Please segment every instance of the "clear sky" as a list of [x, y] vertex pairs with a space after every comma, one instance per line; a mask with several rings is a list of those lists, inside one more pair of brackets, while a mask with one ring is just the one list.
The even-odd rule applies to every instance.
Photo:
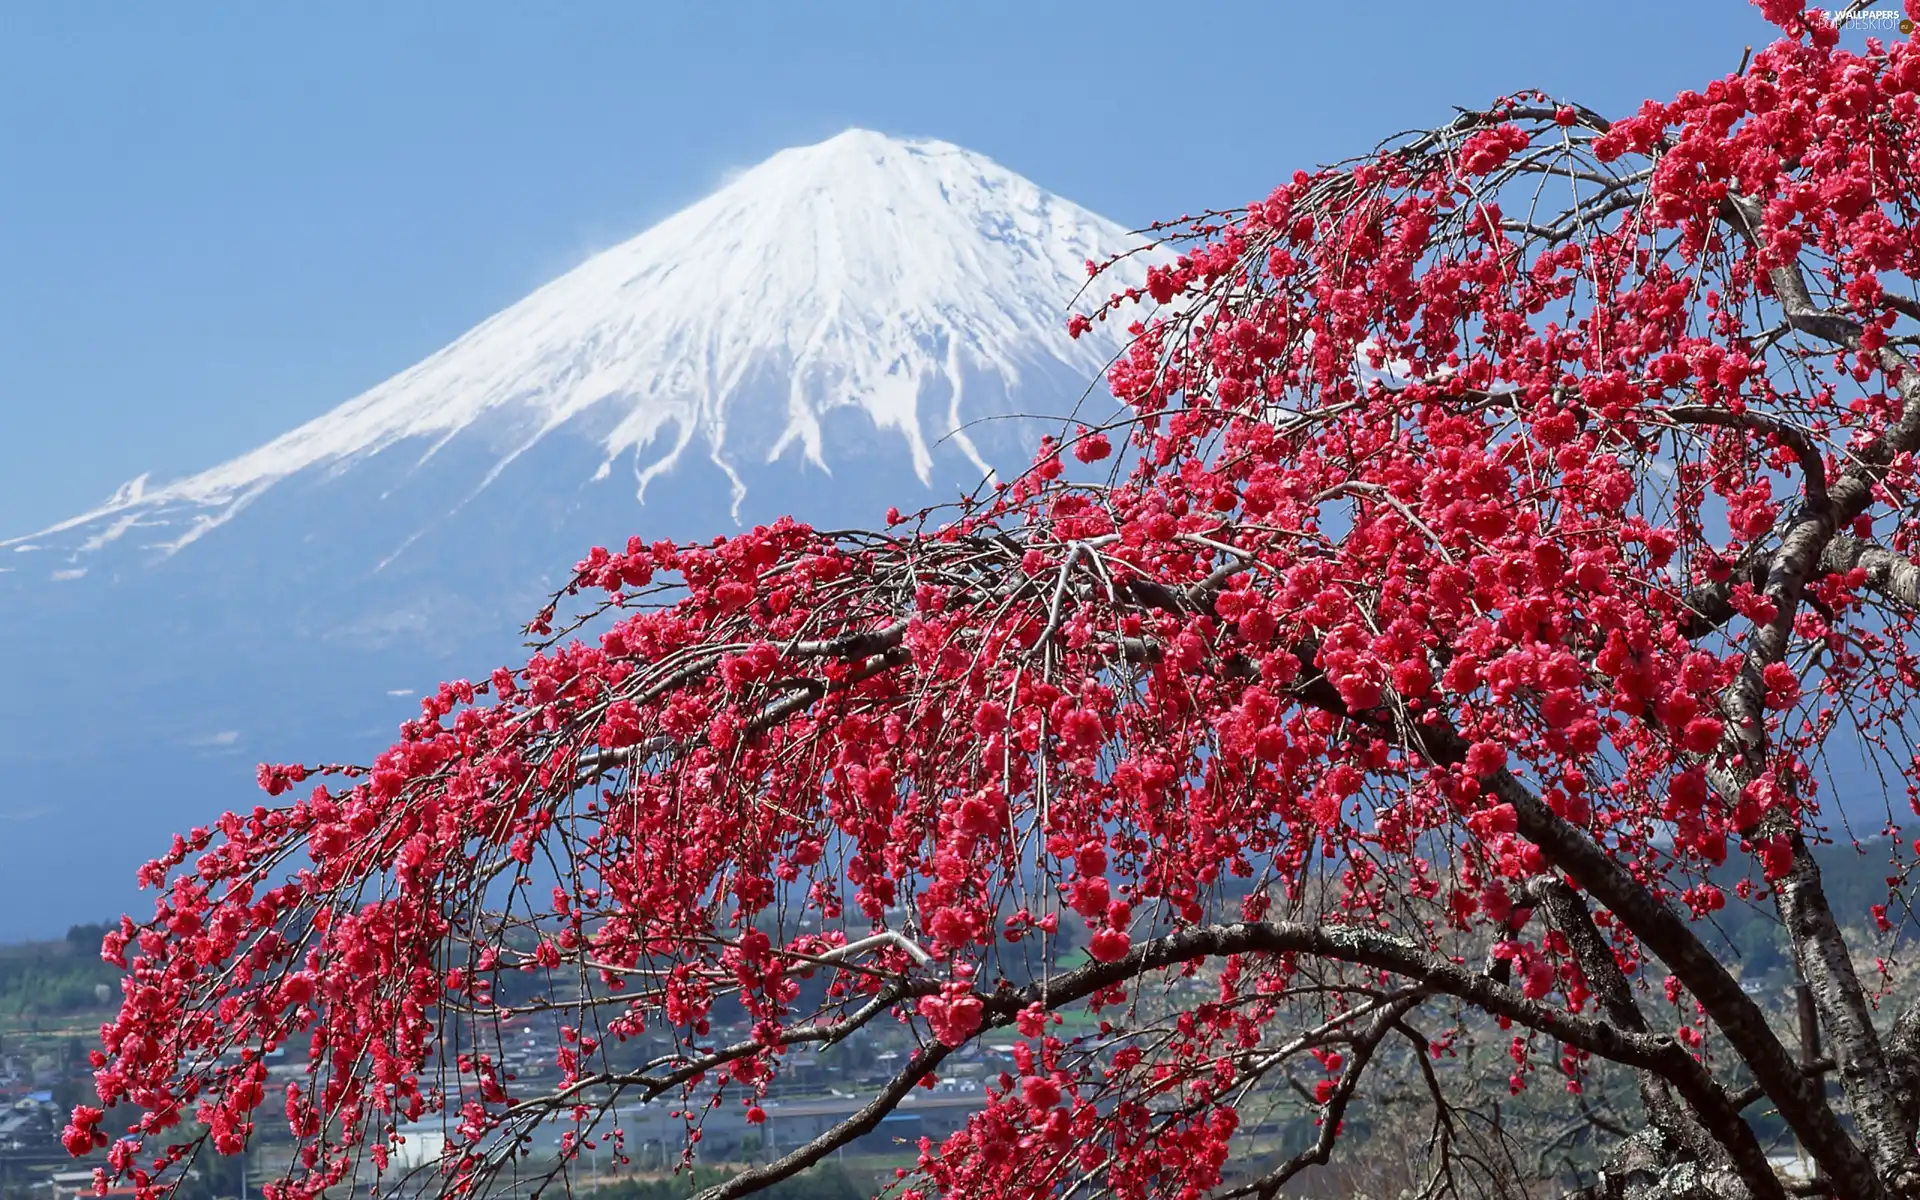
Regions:
[[1527, 86], [1615, 112], [1726, 73], [1770, 31], [1742, 0], [1584, 3], [1018, 3], [454, 3], [262, 5], [34, 3], [0, 0], [0, 536], [24, 533], [93, 505], [143, 470], [164, 478], [212, 465], [314, 416], [422, 357], [536, 286], [710, 190], [730, 170], [855, 125], [953, 141], [986, 154], [1057, 193], [1128, 224], [1256, 198], [1294, 169], [1362, 151], [1387, 134]]

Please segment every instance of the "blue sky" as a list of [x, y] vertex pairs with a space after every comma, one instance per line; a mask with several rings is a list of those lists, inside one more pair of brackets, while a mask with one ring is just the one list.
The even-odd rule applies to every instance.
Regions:
[[1129, 224], [1254, 198], [1296, 168], [1362, 151], [1383, 136], [1529, 85], [1615, 112], [1728, 72], [1769, 30], [1741, 0], [1590, 4], [1210, 3], [687, 4], [121, 5], [4, 1], [0, 3], [0, 537], [29, 531], [93, 505], [142, 470], [163, 478], [214, 464], [313, 416], [417, 360], [538, 285], [713, 188], [728, 171], [853, 125], [965, 144], [1082, 204]]

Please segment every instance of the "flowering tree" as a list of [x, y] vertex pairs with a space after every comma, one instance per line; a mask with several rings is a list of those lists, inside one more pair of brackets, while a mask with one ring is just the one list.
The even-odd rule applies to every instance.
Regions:
[[[690, 1156], [707, 1113], [737, 1105], [752, 1122], [792, 1054], [888, 1027], [913, 1039], [896, 1072], [840, 1124], [706, 1193], [748, 1195], [854, 1141], [981, 1038], [1015, 1041], [1014, 1060], [958, 1134], [923, 1142], [903, 1195], [1271, 1196], [1342, 1147], [1392, 1088], [1412, 1087], [1426, 1194], [1515, 1194], [1462, 1044], [1498, 1032], [1500, 1092], [1584, 1093], [1605, 1077], [1629, 1080], [1641, 1111], [1599, 1155], [1584, 1197], [1785, 1197], [1755, 1126], [1776, 1112], [1835, 1196], [1920, 1197], [1920, 1009], [1876, 1010], [1886, 964], [1849, 945], [1811, 850], [1840, 820], [1829, 750], [1878, 765], [1844, 773], [1846, 815], [1878, 832], [1915, 801], [1920, 407], [1920, 45], [1841, 51], [1829, 19], [1766, 0], [1788, 35], [1730, 77], [1615, 121], [1529, 92], [1283, 185], [1260, 203], [1157, 230], [1171, 248], [1146, 285], [1072, 322], [1139, 319], [1109, 381], [1122, 413], [1047, 441], [1027, 474], [963, 506], [844, 535], [784, 522], [711, 543], [596, 549], [538, 623], [544, 646], [523, 668], [442, 687], [371, 768], [262, 768], [275, 802], [193, 832], [145, 870], [156, 912], [106, 938], [127, 993], [96, 1057], [99, 1096], [128, 1121], [77, 1108], [66, 1142], [155, 1195], [202, 1149], [238, 1153], [261, 1121], [287, 1122], [297, 1151], [275, 1200], [302, 1200], [353, 1177], [465, 1196], [524, 1170], [534, 1129], [561, 1124], [565, 1151], [624, 1142], [623, 1113], [648, 1100], [682, 1114]], [[1708, 918], [1729, 902], [1777, 912], [1827, 1052], [1795, 1054], [1737, 981]], [[529, 1088], [502, 1066], [496, 1031], [531, 1013], [563, 1022], [555, 1081]], [[1296, 1096], [1318, 1133], [1294, 1154], [1259, 1152], [1245, 1116], [1275, 1093]], [[426, 1119], [451, 1131], [444, 1156], [404, 1174], [389, 1158], [399, 1125]], [[269, 1091], [266, 1054], [307, 1056], [297, 1081]]]

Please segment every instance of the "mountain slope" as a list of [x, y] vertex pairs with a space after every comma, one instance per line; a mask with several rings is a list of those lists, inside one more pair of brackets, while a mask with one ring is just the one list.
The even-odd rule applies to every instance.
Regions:
[[[821, 525], [873, 524], [891, 503], [910, 510], [977, 484], [989, 468], [1023, 462], [1037, 427], [1015, 413], [1064, 417], [1096, 383], [1116, 343], [1064, 333], [1087, 263], [1131, 246], [1125, 230], [951, 144], [852, 132], [772, 157], [675, 216], [593, 258], [394, 378], [243, 456], [174, 481], [133, 480], [99, 508], [0, 546], [0, 646], [14, 677], [0, 757], [0, 899], [37, 901], [0, 906], [0, 938], [103, 916], [87, 877], [105, 870], [116, 887], [170, 830], [252, 802], [251, 764], [263, 760], [364, 759], [385, 742], [415, 691], [522, 656], [515, 631], [588, 546], [642, 537], [704, 537], [788, 511]], [[68, 832], [77, 811], [90, 823], [84, 845]], [[1102, 289], [1139, 281], [1124, 271]]]

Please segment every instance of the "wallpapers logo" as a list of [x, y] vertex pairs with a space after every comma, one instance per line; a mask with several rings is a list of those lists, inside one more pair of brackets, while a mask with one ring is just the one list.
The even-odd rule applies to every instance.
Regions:
[[1849, 13], [1837, 10], [1814, 10], [1831, 22], [1844, 23], [1847, 28], [1862, 30], [1869, 33], [1886, 33], [1897, 32], [1903, 35], [1912, 34], [1915, 28], [1915, 22], [1899, 9], [1892, 7], [1875, 7]]

